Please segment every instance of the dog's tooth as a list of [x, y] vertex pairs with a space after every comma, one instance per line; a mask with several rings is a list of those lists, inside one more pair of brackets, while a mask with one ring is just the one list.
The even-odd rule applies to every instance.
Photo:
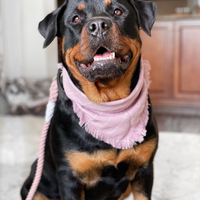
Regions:
[[112, 57], [113, 55], [113, 60], [115, 57], [115, 53], [114, 51]]

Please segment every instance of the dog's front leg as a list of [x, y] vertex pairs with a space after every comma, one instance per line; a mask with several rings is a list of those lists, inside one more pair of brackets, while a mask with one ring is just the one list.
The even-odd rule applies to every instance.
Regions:
[[153, 183], [153, 163], [148, 164], [150, 165], [141, 168], [137, 173], [133, 182], [132, 183], [132, 191], [134, 196], [134, 200], [151, 200], [151, 195]]
[[83, 185], [79, 180], [74, 177], [69, 168], [64, 167], [60, 167], [57, 172], [57, 174], [59, 186], [60, 195], [62, 200], [85, 200], [84, 186]]

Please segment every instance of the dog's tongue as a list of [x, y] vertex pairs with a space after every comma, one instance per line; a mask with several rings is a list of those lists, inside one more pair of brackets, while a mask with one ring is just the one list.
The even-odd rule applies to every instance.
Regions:
[[114, 52], [110, 53], [108, 52], [106, 52], [102, 54], [95, 54], [94, 59], [95, 61], [109, 59], [114, 59], [115, 57], [115, 53]]

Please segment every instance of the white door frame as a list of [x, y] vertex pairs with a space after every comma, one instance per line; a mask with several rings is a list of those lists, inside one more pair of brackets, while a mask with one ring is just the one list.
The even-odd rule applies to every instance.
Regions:
[[55, 76], [56, 72], [57, 58], [57, 43], [56, 39], [47, 49], [42, 49], [44, 39], [39, 33], [37, 29], [38, 23], [50, 12], [55, 9], [57, 4], [55, 0], [0, 0], [0, 12], [2, 16], [2, 33], [4, 61], [3, 62], [3, 73], [6, 79], [14, 79], [19, 77], [23, 77], [33, 79], [41, 79]]

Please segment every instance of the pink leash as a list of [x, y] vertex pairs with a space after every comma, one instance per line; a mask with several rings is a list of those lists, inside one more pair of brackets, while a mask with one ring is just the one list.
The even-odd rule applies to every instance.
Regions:
[[43, 127], [42, 132], [40, 143], [39, 155], [37, 163], [36, 171], [34, 179], [30, 189], [27, 198], [26, 196], [26, 200], [31, 200], [33, 199], [39, 184], [41, 179], [44, 163], [45, 145], [47, 134], [52, 116], [53, 116], [54, 109], [56, 100], [57, 100], [58, 95], [57, 80], [54, 80], [51, 85], [50, 90], [50, 94], [49, 101], [47, 105], [46, 113], [45, 118], [45, 122]]

